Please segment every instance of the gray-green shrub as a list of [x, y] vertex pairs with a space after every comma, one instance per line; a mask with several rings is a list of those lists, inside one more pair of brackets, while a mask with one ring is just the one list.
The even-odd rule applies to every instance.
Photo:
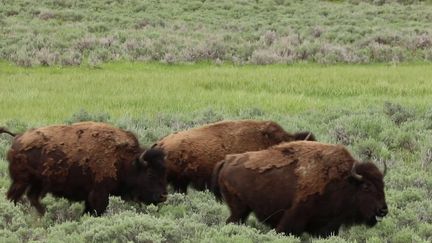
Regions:
[[195, 62], [213, 60], [229, 61], [237, 64], [248, 63], [261, 64], [303, 62], [332, 63], [352, 63], [422, 61], [432, 61], [432, 9], [431, 0], [422, 1], [412, 0], [378, 0], [322, 1], [308, 0], [291, 2], [283, 0], [265, 1], [226, 0], [218, 1], [192, 1], [184, 0], [170, 1], [166, 0], [141, 2], [135, 0], [113, 1], [70, 1], [62, 0], [29, 2], [25, 0], [8, 1], [3, 0], [0, 14], [0, 58], [10, 61], [22, 66], [45, 65], [77, 65], [84, 64], [96, 67], [105, 62], [122, 59], [137, 61], [155, 61], [167, 63]]

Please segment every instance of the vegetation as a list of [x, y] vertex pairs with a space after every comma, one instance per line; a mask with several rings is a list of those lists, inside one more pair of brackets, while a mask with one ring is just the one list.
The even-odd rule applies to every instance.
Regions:
[[210, 60], [216, 63], [231, 62], [238, 64], [248, 63], [259, 64], [305, 62], [330, 63], [355, 63], [421, 61], [432, 61], [432, 0], [365, 0], [329, 1], [308, 0], [300, 1], [276, 0], [109, 0], [88, 1], [68, 0], [0, 0], [0, 59], [11, 61], [21, 66], [44, 65], [79, 65], [83, 63], [92, 66], [98, 66], [102, 63], [113, 60], [149, 60], [167, 63], [178, 63]]
[[[14, 205], [0, 196], [0, 242], [25, 242], [32, 241], [55, 242], [100, 241], [173, 242], [298, 242], [305, 240], [316, 242], [432, 242], [432, 110], [429, 102], [432, 98], [431, 69], [429, 64], [391, 65], [326, 66], [312, 65], [272, 66], [194, 65], [174, 65], [115, 63], [103, 65], [98, 69], [83, 67], [59, 68], [55, 67], [27, 69], [1, 63], [0, 68], [0, 123], [13, 131], [23, 131], [32, 127], [56, 123], [70, 123], [83, 120], [106, 121], [135, 132], [143, 144], [150, 145], [159, 138], [171, 132], [223, 119], [242, 118], [277, 120], [287, 131], [312, 130], [320, 141], [345, 144], [357, 158], [374, 160], [380, 167], [385, 160], [390, 169], [385, 179], [389, 215], [373, 229], [362, 226], [342, 229], [340, 235], [325, 239], [310, 238], [307, 234], [300, 238], [277, 234], [251, 217], [245, 225], [224, 225], [229, 212], [225, 205], [216, 202], [210, 192], [191, 191], [189, 195], [171, 194], [167, 202], [157, 206], [147, 206], [124, 202], [116, 197], [111, 197], [108, 213], [99, 218], [81, 215], [84, 205], [48, 196], [43, 201], [48, 207], [47, 214], [40, 218], [28, 203]], [[0, 138], [0, 194], [4, 195], [9, 185], [5, 154], [12, 140], [4, 133]]]
[[93, 114], [99, 114], [100, 118], [112, 116], [116, 119], [120, 117], [135, 117], [154, 119], [165, 116], [173, 116], [172, 119], [186, 119], [192, 116], [200, 116], [196, 113], [203, 110], [223, 113], [225, 117], [238, 117], [247, 110], [259, 114], [264, 113], [292, 114], [312, 110], [323, 110], [341, 107], [351, 110], [363, 109], [381, 104], [389, 100], [406, 105], [415, 106], [423, 112], [430, 108], [432, 68], [427, 64], [393, 66], [389, 65], [360, 65], [356, 66], [342, 65], [337, 66], [299, 65], [288, 66], [280, 65], [261, 66], [249, 65], [243, 66], [229, 65], [217, 66], [204, 64], [194, 65], [172, 65], [125, 63], [106, 64], [100, 69], [74, 67], [64, 68], [21, 68], [5, 63], [0, 63], [0, 107], [1, 113], [0, 122], [14, 118], [43, 124], [63, 121], [81, 108]]

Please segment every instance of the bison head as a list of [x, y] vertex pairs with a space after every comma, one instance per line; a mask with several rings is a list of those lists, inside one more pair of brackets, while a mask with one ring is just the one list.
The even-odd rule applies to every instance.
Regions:
[[383, 179], [386, 171], [386, 166], [384, 163], [384, 172], [381, 172], [373, 163], [367, 162], [361, 163], [355, 162], [352, 168], [350, 180], [354, 185], [355, 189], [355, 194], [353, 195], [355, 210], [356, 212], [355, 223], [364, 223], [369, 226], [373, 226], [385, 216], [387, 215], [388, 211], [387, 205], [385, 199]]
[[156, 204], [165, 201], [167, 197], [167, 189], [166, 169], [164, 163], [165, 154], [161, 150], [155, 149], [151, 149], [142, 153], [139, 158], [134, 164], [134, 170], [129, 176], [128, 180], [129, 182], [129, 194], [128, 196], [136, 201], [143, 202], [147, 204]]

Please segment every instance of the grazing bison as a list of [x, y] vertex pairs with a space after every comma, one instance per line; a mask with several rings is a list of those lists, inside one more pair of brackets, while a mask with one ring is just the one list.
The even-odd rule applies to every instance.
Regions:
[[228, 155], [215, 166], [213, 189], [217, 197], [221, 195], [232, 213], [226, 222], [244, 222], [252, 211], [260, 221], [276, 229], [276, 231], [299, 235], [306, 232], [312, 235], [325, 237], [337, 233], [341, 225], [365, 224], [372, 227], [385, 216], [388, 211], [385, 199], [383, 177], [386, 170], [386, 165], [383, 173], [371, 162], [357, 162], [343, 146], [304, 141], [279, 144], [266, 150]]
[[[7, 159], [10, 163], [9, 170], [12, 183], [7, 193], [7, 198], [15, 203], [26, 193], [27, 198], [41, 215], [46, 211], [39, 200], [48, 192], [56, 196], [63, 197], [73, 201], [85, 201], [85, 211], [95, 215], [101, 215], [106, 209], [110, 195], [116, 195], [124, 199], [147, 203], [158, 203], [166, 200], [166, 171], [164, 163], [164, 153], [156, 149], [144, 150], [140, 148], [137, 138], [131, 133], [103, 123], [86, 122], [66, 125], [49, 126], [31, 130], [15, 136], [12, 146], [7, 155]], [[0, 132], [13, 134], [4, 129], [0, 129]]]
[[189, 182], [196, 190], [203, 190], [211, 186], [211, 178], [214, 165], [219, 161], [223, 159], [226, 154], [239, 153], [264, 149], [276, 144], [287, 141], [302, 140], [315, 140], [313, 134], [306, 132], [292, 134], [285, 132], [281, 126], [274, 122], [270, 121], [240, 120], [235, 121], [223, 121], [171, 134], [163, 138], [153, 145], [153, 148], [159, 148], [165, 151], [167, 155], [166, 162], [167, 169], [168, 183], [172, 184], [176, 191], [186, 193]]

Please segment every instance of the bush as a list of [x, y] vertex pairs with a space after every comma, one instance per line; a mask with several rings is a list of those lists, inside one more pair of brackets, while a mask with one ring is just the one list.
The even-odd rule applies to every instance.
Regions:
[[399, 125], [404, 122], [408, 121], [409, 119], [413, 117], [413, 114], [410, 110], [403, 107], [399, 104], [397, 104], [389, 102], [385, 102], [384, 105], [384, 113], [391, 118], [392, 121]]
[[332, 140], [339, 144], [348, 145], [352, 144], [352, 139], [346, 130], [342, 125], [338, 124], [336, 124], [336, 125], [330, 132], [332, 138], [333, 138]]
[[430, 169], [432, 166], [432, 148], [430, 147], [425, 149], [424, 149], [422, 153], [421, 163], [421, 167], [424, 169]]
[[261, 65], [266, 65], [276, 63], [278, 63], [280, 59], [278, 55], [271, 50], [257, 50], [253, 52], [249, 63]]
[[[254, 64], [287, 63], [309, 61], [327, 64], [332, 63], [359, 63], [378, 62], [395, 63], [407, 61], [432, 60], [432, 40], [429, 23], [431, 19], [429, 12], [432, 7], [424, 1], [404, 0], [373, 0], [327, 1], [315, 2], [311, 0], [293, 2], [282, 0], [267, 1], [263, 3], [251, 2], [241, 0], [229, 1], [190, 1], [182, 0], [166, 3], [151, 0], [145, 3], [112, 0], [93, 2], [85, 2], [61, 0], [40, 1], [29, 6], [27, 0], [1, 2], [5, 5], [0, 11], [0, 23], [4, 23], [0, 31], [0, 57], [23, 66], [44, 65], [76, 65], [77, 61], [62, 60], [52, 61], [47, 55], [62, 56], [65, 51], [76, 52], [84, 59], [90, 58], [88, 51], [103, 46], [108, 49], [109, 59], [93, 53], [91, 65], [95, 66], [114, 59], [125, 59], [137, 61], [160, 61], [168, 63], [174, 63], [222, 60], [241, 64], [249, 62]], [[97, 42], [96, 37], [123, 35], [123, 40], [115, 41], [107, 46]], [[41, 36], [43, 41], [35, 44], [36, 39], [30, 35]], [[50, 51], [36, 54], [43, 49]], [[384, 5], [378, 8], [373, 5]], [[24, 50], [18, 54], [19, 48]]]
[[331, 64], [340, 63], [349, 63], [353, 62], [354, 57], [353, 59], [352, 55], [348, 49], [342, 46], [337, 46], [325, 43], [320, 47], [320, 49], [316, 55], [315, 60], [319, 63]]
[[359, 155], [361, 159], [366, 160], [387, 159], [390, 157], [390, 154], [383, 144], [372, 139], [367, 139], [357, 143], [354, 147], [355, 151]]
[[110, 115], [107, 113], [96, 113], [92, 114], [83, 109], [81, 109], [81, 110], [73, 114], [72, 114], [71, 118], [67, 119], [66, 119], [65, 123], [70, 124], [78, 122], [88, 121], [103, 122], [108, 122], [110, 119]]
[[59, 63], [59, 56], [61, 56], [57, 53], [54, 53], [49, 50], [45, 48], [41, 48], [43, 49], [37, 51], [36, 54], [37, 62], [43, 66], [51, 66], [56, 64]]
[[60, 58], [60, 64], [64, 66], [77, 66], [81, 64], [82, 62], [82, 56], [79, 52], [71, 50], [68, 50], [63, 53]]
[[[386, 110], [379, 108], [375, 110], [368, 109], [352, 111], [347, 109], [329, 109], [324, 112], [313, 110], [299, 114], [282, 114], [257, 108], [243, 109], [230, 115], [214, 109], [207, 109], [186, 113], [162, 113], [155, 117], [141, 116], [137, 117], [125, 116], [114, 119], [107, 113], [91, 113], [84, 110], [79, 111], [67, 119], [67, 123], [88, 120], [111, 122], [117, 126], [134, 132], [144, 144], [149, 144], [172, 132], [223, 119], [268, 119], [278, 121], [287, 131], [312, 130], [321, 142], [333, 141], [346, 143], [353, 156], [373, 160], [380, 169], [385, 160], [388, 166], [388, 172], [384, 180], [389, 213], [382, 222], [371, 228], [365, 226], [341, 227], [339, 235], [323, 239], [310, 236], [306, 234], [299, 238], [276, 233], [251, 215], [245, 225], [224, 224], [230, 213], [225, 204], [218, 203], [210, 191], [200, 192], [190, 189], [188, 195], [170, 192], [166, 202], [155, 206], [123, 201], [118, 197], [111, 196], [107, 211], [101, 218], [82, 215], [83, 203], [70, 202], [65, 199], [48, 196], [42, 201], [47, 207], [46, 215], [40, 218], [24, 197], [22, 202], [15, 206], [4, 197], [0, 197], [0, 242], [22, 242], [33, 241], [54, 242], [63, 241], [80, 242], [87, 241], [178, 242], [303, 242], [379, 242], [389, 240], [397, 242], [407, 241], [428, 242], [432, 239], [431, 231], [432, 219], [432, 179], [429, 172], [430, 131], [425, 131], [425, 116], [416, 117], [417, 109], [400, 106], [412, 112], [413, 116], [398, 125], [389, 119], [395, 114], [401, 113], [399, 106], [389, 106]], [[4, 158], [4, 153], [0, 154], [0, 194], [4, 195], [10, 182], [7, 171], [8, 165]], [[14, 132], [24, 131], [39, 124], [15, 120], [11, 120], [4, 125]], [[8, 149], [10, 138], [0, 137], [0, 152]], [[416, 145], [408, 150], [404, 146], [404, 141], [414, 141]]]

